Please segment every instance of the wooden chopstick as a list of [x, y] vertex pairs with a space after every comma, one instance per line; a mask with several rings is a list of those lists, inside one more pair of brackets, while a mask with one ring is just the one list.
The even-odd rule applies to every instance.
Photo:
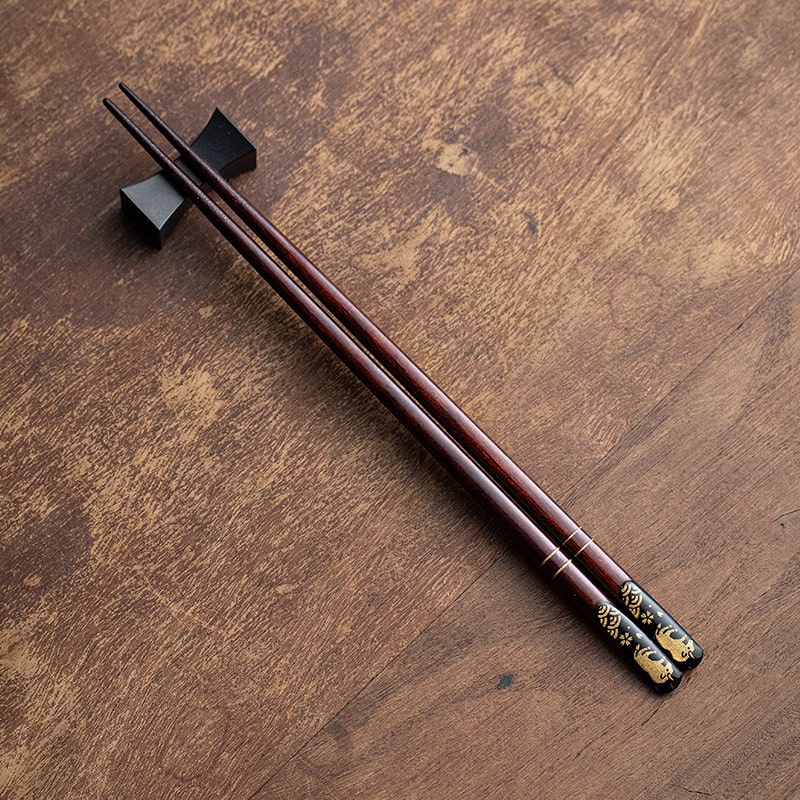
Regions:
[[432, 417], [425, 409], [344, 330], [336, 320], [297, 283], [235, 222], [162, 151], [110, 100], [104, 99], [106, 107], [226, 238], [298, 315], [402, 423], [474, 494], [478, 496], [527, 544], [555, 584], [572, 598], [624, 657], [637, 667], [638, 672], [656, 691], [671, 691], [680, 683], [681, 673], [662, 648], [600, 588], [559, 548], [554, 549], [552, 542], [509, 495], [493, 479]]
[[565, 552], [598, 582], [670, 655], [671, 660], [683, 669], [693, 668], [702, 660], [703, 650], [669, 614], [539, 486], [439, 387], [409, 358], [272, 223], [211, 166], [193, 152], [187, 143], [158, 115], [123, 83], [120, 89], [205, 180], [323, 306], [327, 308], [348, 331], [512, 497], [553, 540], [553, 548], [543, 556], [543, 562], [551, 561], [559, 551]]

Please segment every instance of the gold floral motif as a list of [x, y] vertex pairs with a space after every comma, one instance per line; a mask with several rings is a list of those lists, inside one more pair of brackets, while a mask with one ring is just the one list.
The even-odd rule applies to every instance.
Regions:
[[666, 658], [653, 658], [652, 656], [657, 655], [655, 650], [649, 647], [637, 645], [634, 651], [634, 659], [637, 663], [650, 677], [655, 683], [662, 684], [670, 680], [674, 677], [674, 671], [672, 666]]
[[622, 614], [618, 610], [607, 604], [601, 604], [597, 610], [598, 618], [602, 626], [608, 633], [612, 639], [617, 639], [620, 633], [619, 629], [622, 619]]
[[636, 584], [632, 582], [627, 582], [620, 588], [622, 600], [630, 612], [631, 616], [635, 619], [639, 618], [643, 596], [642, 592]]
[[676, 628], [668, 626], [663, 626], [659, 625], [656, 629], [655, 636], [657, 642], [664, 650], [668, 651], [673, 660], [680, 662], [684, 662], [694, 656], [694, 641], [687, 635], [681, 635]]

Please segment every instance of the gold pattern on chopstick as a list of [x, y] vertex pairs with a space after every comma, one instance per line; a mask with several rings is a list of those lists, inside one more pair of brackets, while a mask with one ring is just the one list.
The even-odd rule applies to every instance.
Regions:
[[638, 619], [640, 614], [643, 595], [641, 591], [637, 585], [629, 581], [624, 584], [621, 588], [621, 597], [623, 602], [634, 619]]
[[[652, 647], [635, 643], [633, 650], [633, 657], [639, 667], [645, 671], [653, 682], [660, 684], [665, 683], [674, 678], [674, 668], [667, 658], [658, 656], [658, 652]], [[620, 628], [624, 618], [620, 611], [607, 604], [600, 604], [597, 609], [597, 614], [599, 622], [613, 640], [618, 641], [619, 645], [626, 648], [633, 644], [633, 637], [630, 631]], [[642, 638], [641, 634], [636, 633], [636, 638]], [[628, 621], [628, 625], [632, 624]]]
[[608, 633], [612, 639], [617, 639], [619, 635], [619, 630], [622, 619], [622, 613], [607, 604], [601, 604], [598, 608], [597, 612], [599, 621], [601, 625]]
[[539, 566], [544, 566], [552, 557], [557, 552], [573, 538], [582, 528], [579, 526], [559, 545], [554, 548], [544, 559]]
[[674, 662], [681, 665], [695, 657], [695, 644], [689, 635], [684, 631], [663, 611], [658, 604], [634, 583], [630, 581], [621, 586], [620, 595], [622, 600], [632, 618], [638, 620], [641, 625], [653, 631], [652, 635], [661, 648], [668, 653]]
[[684, 662], [694, 656], [694, 641], [687, 635], [682, 635], [673, 627], [660, 625], [656, 628], [655, 637], [657, 642], [664, 650], [668, 651], [673, 660], [679, 662]]
[[[634, 659], [639, 666], [646, 672], [654, 682], [659, 684], [665, 683], [674, 677], [674, 668], [666, 658], [658, 658], [656, 651], [649, 647], [637, 645], [634, 651]], [[652, 658], [655, 654], [656, 658]]]

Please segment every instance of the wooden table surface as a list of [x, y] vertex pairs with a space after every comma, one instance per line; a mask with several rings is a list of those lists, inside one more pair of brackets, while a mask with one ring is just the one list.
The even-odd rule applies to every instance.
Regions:
[[[790, 2], [477, 2], [152, 2], [138, 4], [7, 0], [0, 11], [2, 58], [0, 312], [0, 795], [4, 798], [442, 798], [800, 798], [799, 628], [800, 429], [800, 229], [800, 5]], [[194, 210], [162, 251], [151, 249], [119, 213], [118, 188], [151, 174], [151, 164], [99, 105], [123, 79], [190, 136], [219, 105], [258, 146], [260, 166], [236, 183], [698, 638], [708, 656], [672, 696], [654, 695], [537, 575], [526, 555], [292, 315]]]

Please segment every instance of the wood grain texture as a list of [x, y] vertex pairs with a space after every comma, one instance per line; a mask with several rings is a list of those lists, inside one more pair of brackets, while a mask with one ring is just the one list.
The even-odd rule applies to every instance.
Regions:
[[[53, 4], [10, 0], [0, 10], [0, 226], [0, 797], [484, 797], [641, 795], [661, 785], [675, 796], [793, 797], [798, 788], [796, 629], [795, 509], [800, 507], [796, 437], [798, 145], [800, 12], [790, 3], [595, 2], [227, 3]], [[156, 101], [183, 132], [194, 134], [218, 104], [260, 148], [260, 168], [237, 183], [499, 442], [578, 517], [708, 648], [707, 663], [667, 702], [650, 697], [534, 576], [499, 531], [261, 285], [195, 213], [186, 218], [164, 252], [151, 251], [119, 217], [116, 189], [152, 171], [98, 105], [121, 78]]]
[[[575, 637], [545, 587], [533, 581], [521, 558], [502, 557], [264, 787], [258, 797], [390, 798], [402, 784], [410, 797], [646, 797], [658, 771], [661, 790], [675, 797], [796, 797], [798, 790], [798, 681], [795, 668], [797, 645], [780, 621], [796, 624], [799, 510], [785, 499], [796, 497], [798, 407], [785, 401], [800, 389], [795, 363], [800, 359], [800, 276], [796, 275], [752, 315], [739, 332], [700, 366], [576, 487], [578, 506], [626, 509], [608, 516], [649, 584], [673, 600], [676, 609], [694, 616], [708, 650], [707, 663], [684, 677], [684, 687], [666, 700], [640, 692], [634, 678], [604, 662], [601, 642]], [[629, 486], [637, 486], [637, 506], [625, 508]], [[517, 612], [548, 607], [543, 618]], [[678, 586], [697, 586], [691, 601]], [[676, 560], [691, 542], [693, 558]]]

